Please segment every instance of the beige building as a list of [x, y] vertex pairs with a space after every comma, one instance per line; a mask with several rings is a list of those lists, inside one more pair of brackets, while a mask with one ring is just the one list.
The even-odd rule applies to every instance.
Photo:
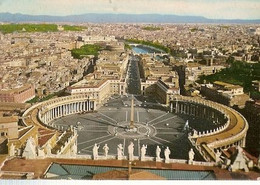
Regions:
[[203, 66], [197, 63], [188, 63], [186, 68], [185, 69], [185, 84], [187, 85], [191, 84], [200, 78], [199, 77], [199, 76], [204, 75], [209, 75], [214, 74], [222, 69], [226, 68], [225, 67], [221, 65], [205, 66]]
[[244, 94], [243, 87], [236, 85], [231, 84], [218, 81], [217, 81], [212, 84], [206, 84], [201, 86], [201, 94], [214, 101], [233, 107], [233, 106], [237, 106], [241, 108], [243, 108], [245, 105], [246, 101], [250, 100], [249, 99], [249, 96], [246, 94]]
[[157, 85], [156, 92], [157, 97], [159, 98], [160, 102], [164, 104], [169, 105], [170, 101], [173, 99], [174, 95], [179, 95], [180, 93], [180, 89], [176, 87], [175, 86], [168, 83], [163, 82], [162, 80], [158, 80], [156, 84]]
[[14, 116], [12, 117], [0, 117], [0, 134], [1, 138], [4, 137], [8, 138], [9, 139], [14, 139], [18, 138], [18, 117]]
[[172, 97], [177, 94], [180, 94], [179, 81], [179, 77], [177, 72], [173, 70], [171, 66], [168, 66], [162, 63], [155, 60], [149, 56], [147, 55], [141, 55], [142, 59], [140, 62], [142, 80], [141, 81], [141, 94], [145, 96], [155, 96], [159, 99], [160, 103], [168, 105], [171, 98]]
[[177, 94], [180, 94], [180, 90], [178, 81], [177, 79], [179, 78], [173, 78], [169, 77], [171, 78], [163, 78], [164, 80], [161, 79], [157, 80], [150, 80], [142, 81], [141, 84], [141, 94], [145, 96], [153, 96], [155, 95], [160, 101], [163, 104], [169, 105], [169, 102], [172, 97]]
[[126, 93], [126, 84], [123, 80], [115, 79], [83, 79], [83, 80], [67, 88], [67, 92], [71, 94], [72, 95], [81, 94], [85, 94], [89, 95], [90, 98], [94, 98], [96, 100], [97, 104], [101, 104], [106, 99], [112, 95], [116, 94], [119, 95], [125, 95]]

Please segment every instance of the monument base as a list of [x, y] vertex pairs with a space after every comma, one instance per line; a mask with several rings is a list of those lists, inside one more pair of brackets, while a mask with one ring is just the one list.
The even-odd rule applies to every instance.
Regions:
[[128, 132], [132, 132], [133, 133], [137, 132], [137, 127], [127, 127], [125, 130]]

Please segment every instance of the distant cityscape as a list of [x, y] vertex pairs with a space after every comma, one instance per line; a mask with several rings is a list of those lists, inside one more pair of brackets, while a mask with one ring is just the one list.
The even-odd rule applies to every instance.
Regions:
[[[260, 178], [260, 35], [259, 20], [247, 21], [244, 25], [242, 20], [233, 22], [221, 20], [216, 23], [212, 20], [194, 19], [192, 23], [187, 23], [181, 19], [164, 23], [153, 23], [156, 18], [151, 18], [151, 23], [132, 22], [114, 23], [106, 20], [96, 23], [63, 22], [61, 17], [49, 23], [24, 23], [22, 18], [14, 21], [19, 23], [1, 22], [0, 28], [0, 179], [126, 179], [211, 180], [238, 179], [255, 180]], [[28, 22], [37, 20], [31, 17]], [[0, 14], [0, 20], [4, 19]]]

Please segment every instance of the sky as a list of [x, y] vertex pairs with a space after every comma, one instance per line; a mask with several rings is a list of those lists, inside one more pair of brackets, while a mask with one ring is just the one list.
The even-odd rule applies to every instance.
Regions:
[[168, 14], [183, 15], [202, 16], [215, 19], [260, 19], [260, 0], [0, 0], [0, 12], [20, 13], [34, 15], [75, 15], [87, 13], [108, 13], [141, 14], [148, 14], [152, 13], [157, 14]]

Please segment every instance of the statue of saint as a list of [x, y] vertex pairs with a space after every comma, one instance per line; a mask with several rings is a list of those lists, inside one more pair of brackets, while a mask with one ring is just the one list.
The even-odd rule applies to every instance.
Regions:
[[106, 143], [103, 148], [105, 157], [107, 157], [109, 149], [109, 148]]
[[15, 145], [14, 147], [13, 142], [10, 147], [9, 155], [12, 156], [16, 155], [15, 154]]
[[133, 160], [134, 156], [134, 146], [133, 142], [130, 142], [130, 143], [128, 147], [129, 160]]
[[170, 157], [168, 156], [172, 153], [171, 152], [168, 146], [167, 146], [165, 150], [164, 149], [165, 161], [169, 161]]
[[184, 126], [183, 130], [185, 131], [189, 130], [189, 121], [187, 120]]
[[216, 155], [215, 153], [216, 159], [216, 163], [222, 162], [221, 161], [221, 157], [220, 159], [221, 154], [222, 154], [220, 150], [217, 150]]
[[146, 151], [147, 147], [148, 146], [143, 144], [141, 150], [141, 158], [145, 158]]
[[123, 148], [122, 144], [119, 144], [117, 148], [117, 153], [119, 160], [122, 156], [123, 158], [124, 153], [123, 155]]
[[98, 157], [98, 150], [100, 146], [95, 143], [93, 149], [93, 158], [95, 161]]
[[160, 155], [161, 151], [160, 147], [157, 145], [156, 152], [156, 158], [159, 159], [160, 159]]
[[191, 148], [188, 154], [189, 156], [189, 162], [193, 162], [195, 153], [194, 152], [192, 148]]
[[243, 169], [246, 171], [244, 172], [249, 172], [248, 166], [247, 163], [249, 160], [244, 152], [242, 147], [238, 146], [237, 147], [237, 155], [233, 163], [230, 167], [231, 170], [234, 171], [238, 170]]

